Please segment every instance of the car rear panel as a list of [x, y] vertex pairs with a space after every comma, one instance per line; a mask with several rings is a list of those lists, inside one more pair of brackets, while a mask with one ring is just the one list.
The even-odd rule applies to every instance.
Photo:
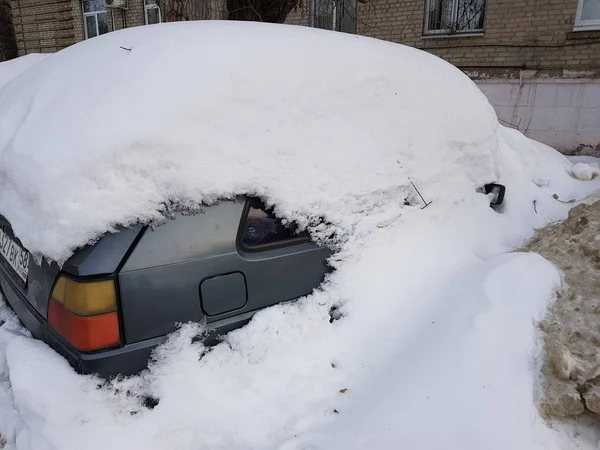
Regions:
[[[3, 291], [11, 303], [9, 298], [24, 300], [43, 318], [47, 317], [48, 300], [54, 283], [60, 271], [76, 277], [91, 277], [107, 275], [115, 273], [137, 237], [141, 233], [142, 227], [133, 229], [120, 229], [118, 233], [106, 235], [94, 245], [85, 247], [77, 251], [61, 268], [54, 262], [49, 263], [46, 259], [42, 259], [41, 264], [35, 264], [30, 256], [29, 272], [27, 283], [23, 282], [3, 257], [0, 256], [0, 279], [3, 285]], [[19, 239], [15, 236], [9, 223], [4, 217], [0, 215], [0, 226], [9, 237], [23, 247]]]
[[[50, 263], [43, 258], [38, 266], [30, 256], [29, 271], [26, 283], [20, 278], [4, 258], [0, 255], [0, 290], [6, 301], [15, 311], [21, 321], [34, 337], [45, 342], [63, 356], [79, 371], [85, 373], [99, 373], [104, 376], [116, 373], [125, 360], [137, 354], [140, 360], [147, 360], [151, 348], [159, 342], [149, 342], [127, 350], [123, 347], [110, 350], [90, 353], [83, 353], [75, 349], [48, 325], [48, 304], [52, 289], [59, 273], [64, 273], [77, 279], [94, 279], [115, 275], [121, 265], [143, 232], [145, 228], [139, 227], [134, 229], [121, 229], [118, 233], [106, 235], [95, 244], [79, 250], [60, 268], [55, 262]], [[0, 215], [0, 227], [14, 241], [22, 247], [21, 243], [15, 236], [7, 220]], [[139, 368], [139, 361], [134, 367]]]
[[[187, 216], [177, 214], [174, 220], [144, 234], [118, 274], [126, 343], [131, 343], [153, 338], [175, 331], [177, 323], [206, 320], [210, 326], [223, 332], [244, 324], [259, 309], [308, 294], [321, 283], [328, 269], [326, 261], [331, 251], [310, 242], [257, 252], [243, 252], [236, 246], [236, 238], [246, 199], [240, 198], [235, 201], [223, 201], [206, 209], [203, 214]], [[221, 303], [228, 303], [233, 295], [230, 279], [233, 274], [241, 282], [239, 288], [245, 291], [237, 308], [225, 310], [213, 315], [203, 308], [203, 285], [211, 279], [220, 283], [218, 288], [224, 296]]]
[[[0, 264], [0, 287], [22, 321], [35, 337], [44, 341], [67, 359], [81, 373], [97, 373], [103, 376], [137, 373], [145, 367], [153, 348], [164, 340], [167, 334], [176, 329], [177, 323], [206, 319], [213, 331], [207, 339], [208, 343], [218, 334], [225, 333], [248, 322], [256, 311], [267, 306], [308, 294], [318, 285], [329, 270], [325, 262], [330, 251], [310, 242], [252, 253], [243, 252], [235, 243], [246, 200], [240, 197], [234, 201], [223, 201], [194, 216], [177, 214], [177, 218], [153, 230], [145, 228], [120, 230], [118, 234], [109, 234], [93, 245], [77, 251], [61, 268], [44, 260], [40, 266], [30, 261], [28, 281], [26, 286], [9, 266]], [[89, 353], [78, 351], [47, 324], [48, 301], [55, 281], [60, 272], [80, 281], [111, 277], [116, 281], [122, 345], [118, 347]], [[238, 297], [231, 308], [225, 295]], [[10, 236], [14, 237], [7, 222], [0, 217]], [[203, 309], [208, 298], [212, 304]], [[236, 286], [230, 286], [233, 278]]]
[[[41, 317], [45, 318], [47, 315], [48, 300], [54, 281], [60, 270], [57, 264], [49, 264], [47, 261], [43, 260], [41, 265], [35, 264], [30, 256], [29, 271], [27, 283], [23, 282], [20, 278], [4, 258], [0, 255], [0, 286], [9, 303], [14, 306], [14, 302], [25, 302]], [[15, 237], [11, 227], [7, 220], [2, 216], [0, 216], [0, 226], [4, 232], [14, 241], [24, 248], [19, 239]]]

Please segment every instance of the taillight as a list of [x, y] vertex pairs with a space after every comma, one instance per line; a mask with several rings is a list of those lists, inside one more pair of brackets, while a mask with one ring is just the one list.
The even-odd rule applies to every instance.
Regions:
[[76, 348], [83, 351], [91, 351], [117, 346], [120, 342], [119, 322], [117, 310], [116, 289], [113, 280], [95, 281], [76, 281], [61, 275], [55, 284], [49, 304], [48, 313], [48, 321], [49, 325]]

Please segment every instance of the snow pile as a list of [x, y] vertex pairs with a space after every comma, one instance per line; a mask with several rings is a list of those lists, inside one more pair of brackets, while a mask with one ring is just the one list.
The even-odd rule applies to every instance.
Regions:
[[[244, 192], [254, 193], [277, 205], [277, 213], [306, 225], [316, 237], [336, 236], [335, 271], [318, 291], [299, 301], [266, 309], [211, 351], [192, 341], [202, 325], [186, 324], [159, 349], [151, 369], [140, 376], [109, 382], [76, 375], [63, 359], [42, 344], [3, 326], [0, 331], [0, 433], [17, 449], [244, 449], [459, 448], [464, 449], [563, 448], [573, 430], [553, 431], [540, 419], [532, 399], [537, 365], [534, 320], [540, 319], [561, 278], [556, 269], [539, 256], [502, 254], [521, 244], [537, 227], [566, 216], [571, 205], [555, 199], [579, 199], [600, 187], [599, 178], [585, 183], [570, 176], [571, 163], [552, 149], [498, 125], [493, 109], [475, 85], [458, 70], [432, 55], [392, 43], [304, 28], [223, 22], [167, 24], [112, 33], [63, 50], [10, 83], [19, 89], [0, 90], [0, 209], [28, 248], [58, 260], [117, 223], [161, 218], [161, 204], [172, 201], [193, 205]], [[476, 189], [493, 180], [508, 186], [504, 206], [496, 212]], [[594, 448], [596, 436], [577, 432], [580, 447]], [[335, 305], [343, 316], [330, 324], [329, 310]], [[147, 408], [147, 398], [160, 400], [154, 409]], [[430, 204], [425, 208], [413, 184]]]
[[580, 162], [575, 164], [570, 168], [570, 172], [573, 177], [583, 181], [587, 181], [591, 180], [600, 175], [600, 165], [596, 163], [597, 164], [592, 164]]
[[0, 88], [1, 88], [14, 78], [31, 67], [48, 57], [50, 54], [41, 54], [33, 53], [15, 59], [0, 63]]

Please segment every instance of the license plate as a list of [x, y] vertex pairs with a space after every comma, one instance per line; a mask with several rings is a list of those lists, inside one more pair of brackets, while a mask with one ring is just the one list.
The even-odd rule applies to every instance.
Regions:
[[0, 228], [0, 254], [9, 264], [23, 281], [26, 282], [27, 280], [29, 264], [29, 252], [21, 247], [16, 243]]

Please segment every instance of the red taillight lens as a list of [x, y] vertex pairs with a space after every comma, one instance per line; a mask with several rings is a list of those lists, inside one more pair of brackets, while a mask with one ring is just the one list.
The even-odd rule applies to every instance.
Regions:
[[115, 287], [112, 280], [93, 282], [79, 282], [62, 276], [58, 279], [53, 290], [48, 310], [48, 322], [52, 328], [79, 350], [84, 351], [92, 351], [117, 346], [120, 342], [120, 336]]

